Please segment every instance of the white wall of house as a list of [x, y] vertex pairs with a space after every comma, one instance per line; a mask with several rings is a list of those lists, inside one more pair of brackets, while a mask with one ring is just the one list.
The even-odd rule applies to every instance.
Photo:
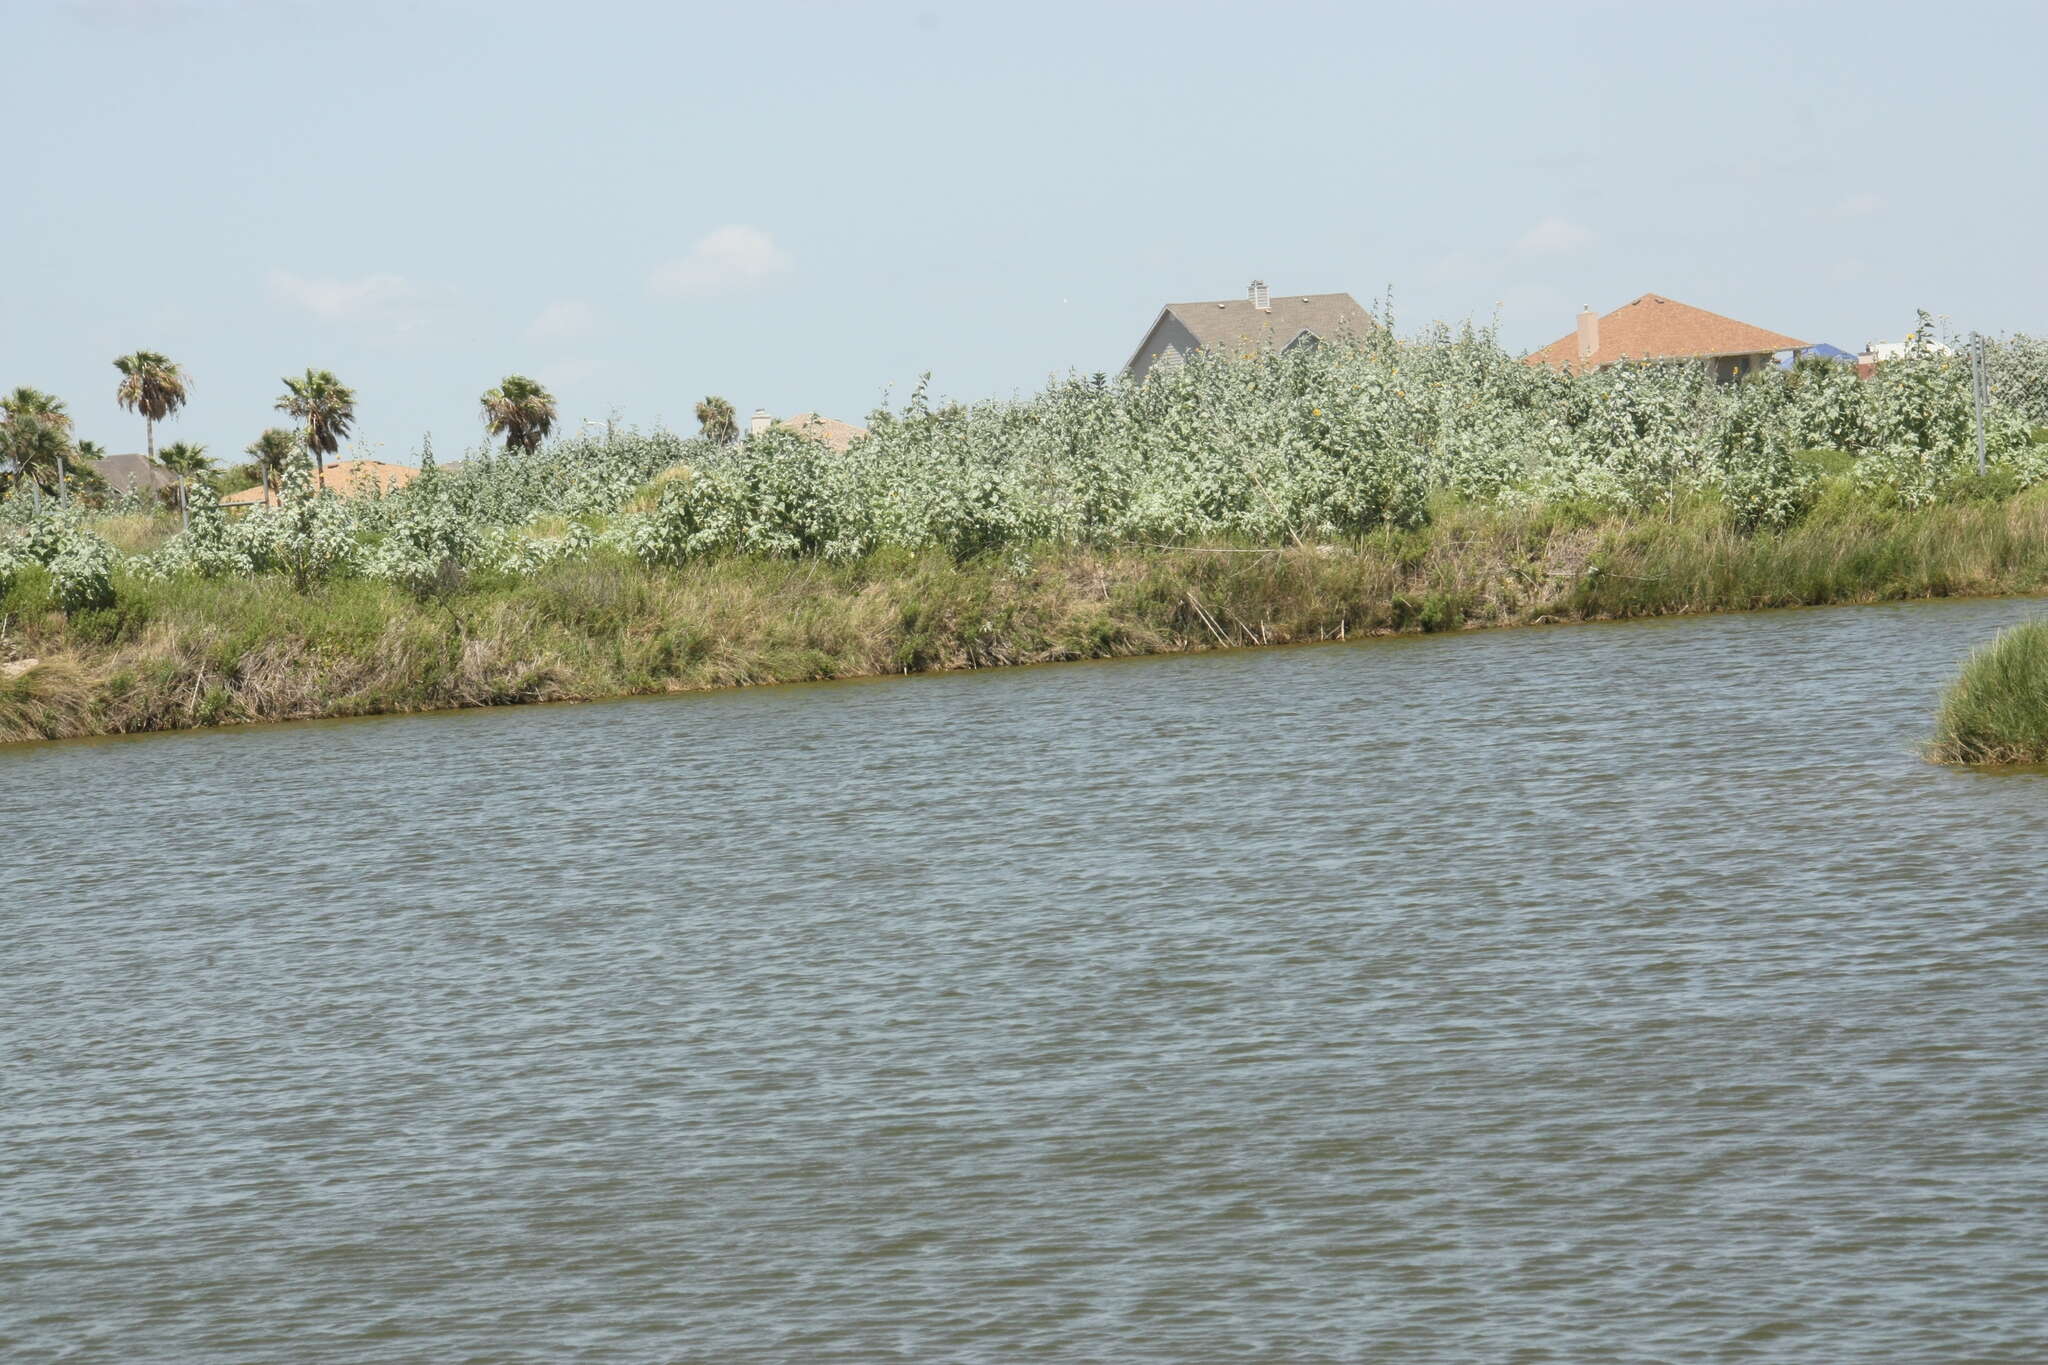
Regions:
[[1170, 364], [1199, 348], [1199, 343], [1192, 333], [1174, 316], [1168, 313], [1159, 319], [1129, 366], [1129, 373], [1133, 379], [1142, 379], [1170, 348], [1173, 354]]
[[[1909, 353], [1914, 344], [1909, 338], [1896, 341], [1871, 341], [1867, 343], [1861, 358], [1872, 361], [1884, 361], [1902, 359]], [[1928, 349], [1936, 354], [1947, 355], [1953, 354], [1951, 348], [1937, 340], [1930, 339], [1927, 343]]]

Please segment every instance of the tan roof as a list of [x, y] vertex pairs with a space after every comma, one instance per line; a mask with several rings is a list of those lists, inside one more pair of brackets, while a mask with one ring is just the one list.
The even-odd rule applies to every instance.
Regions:
[[1636, 359], [1695, 358], [1757, 354], [1805, 347], [1810, 343], [1653, 294], [1646, 294], [1598, 319], [1598, 349], [1589, 357], [1580, 357], [1576, 330], [1525, 357], [1526, 362], [1582, 372], [1608, 365], [1626, 357]]
[[[420, 475], [417, 468], [370, 460], [329, 461], [325, 469], [325, 487], [341, 496], [353, 496], [371, 491], [388, 492], [405, 486]], [[225, 506], [262, 504], [265, 500], [264, 490], [260, 485], [225, 497], [220, 501]]]
[[797, 413], [777, 423], [801, 435], [819, 441], [836, 453], [845, 451], [856, 440], [869, 434], [866, 428], [814, 413]]

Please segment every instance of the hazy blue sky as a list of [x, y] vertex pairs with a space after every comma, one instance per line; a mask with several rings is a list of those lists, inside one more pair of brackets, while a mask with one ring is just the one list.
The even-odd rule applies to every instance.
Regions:
[[82, 437], [139, 450], [141, 424], [114, 406], [112, 357], [135, 347], [168, 351], [195, 378], [191, 408], [167, 430], [232, 457], [268, 423], [283, 373], [329, 367], [358, 390], [362, 452], [409, 462], [424, 430], [446, 458], [477, 440], [476, 395], [511, 370], [552, 386], [565, 416], [687, 425], [697, 397], [860, 418], [890, 385], [899, 399], [925, 368], [939, 393], [965, 398], [1029, 391], [1056, 369], [1117, 369], [1165, 301], [1237, 296], [1254, 275], [1281, 292], [1393, 293], [1402, 327], [1500, 312], [1505, 341], [1526, 349], [1564, 334], [1582, 302], [1604, 311], [1650, 290], [1806, 338], [1849, 346], [1905, 332], [1918, 305], [1985, 331], [2048, 330], [2047, 7], [1819, 3], [1368, 5], [1141, 3], [556, 4], [277, 0], [0, 0], [8, 56], [0, 106], [11, 155], [0, 193], [0, 385], [35, 384], [69, 400]]

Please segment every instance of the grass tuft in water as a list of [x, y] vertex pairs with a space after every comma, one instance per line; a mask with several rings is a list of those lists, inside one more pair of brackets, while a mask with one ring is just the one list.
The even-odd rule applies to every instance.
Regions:
[[2048, 762], [2048, 620], [2012, 627], [1972, 654], [1943, 699], [1930, 756], [1936, 762], [1959, 765], [2004, 765]]

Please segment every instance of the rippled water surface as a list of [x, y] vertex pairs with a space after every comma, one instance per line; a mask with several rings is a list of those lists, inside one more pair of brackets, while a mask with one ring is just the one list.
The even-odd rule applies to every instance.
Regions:
[[0, 1357], [18, 1361], [1491, 1360], [2042, 1361], [2048, 1348], [2048, 776], [1955, 774], [1917, 760], [1934, 697], [1966, 649], [2042, 606], [1991, 601], [1484, 634], [662, 699], [1, 749]]

